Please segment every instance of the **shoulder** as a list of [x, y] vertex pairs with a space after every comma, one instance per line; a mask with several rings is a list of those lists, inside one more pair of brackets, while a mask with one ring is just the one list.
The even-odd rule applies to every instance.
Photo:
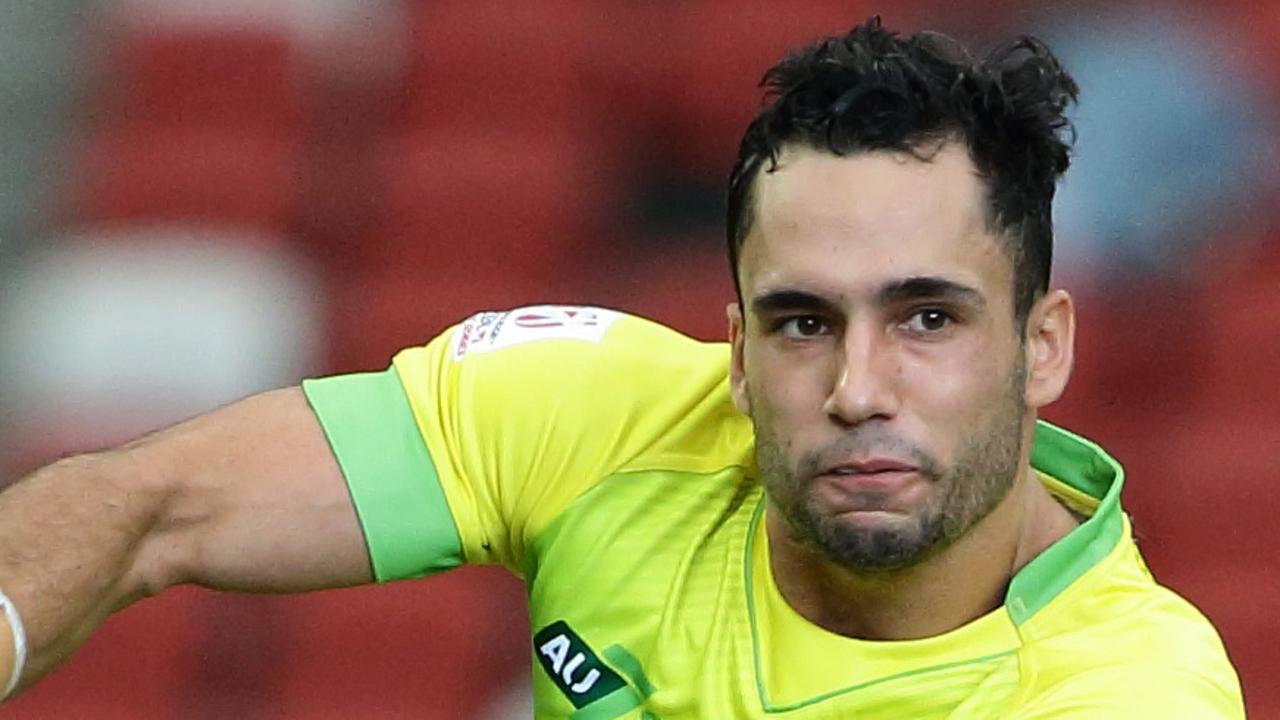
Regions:
[[690, 350], [704, 346], [715, 347], [717, 343], [702, 343], [654, 321], [613, 309], [591, 306], [559, 305], [537, 305], [504, 310], [479, 312], [465, 319], [439, 336], [431, 345], [444, 341], [452, 361], [476, 361], [480, 358], [552, 353], [583, 355], [603, 354], [634, 355], [639, 359], [658, 360], [663, 358], [647, 352], [651, 343]]
[[1182, 667], [1140, 664], [1135, 666], [1118, 665], [1096, 668], [1073, 676], [1045, 689], [1020, 706], [1014, 717], [1018, 720], [1109, 719], [1148, 717], [1182, 717], [1200, 720], [1243, 720], [1245, 715], [1242, 697], [1238, 687], [1226, 687], [1214, 677]]
[[482, 378], [487, 385], [522, 384], [525, 392], [538, 392], [534, 379], [580, 387], [592, 381], [616, 382], [625, 377], [627, 382], [612, 389], [635, 391], [662, 384], [670, 391], [673, 381], [700, 377], [717, 378], [727, 374], [728, 350], [724, 343], [701, 343], [661, 324], [611, 309], [586, 306], [544, 305], [477, 313], [442, 334], [426, 346], [403, 351], [395, 359], [396, 368], [409, 386], [427, 380]]
[[1026, 708], [1053, 709], [1053, 714], [1030, 714], [1026, 717], [1075, 717], [1066, 710], [1093, 709], [1079, 717], [1179, 716], [1184, 717], [1244, 717], [1239, 681], [1215, 627], [1193, 604], [1152, 579], [1127, 532], [1113, 552], [1046, 608], [1043, 617], [1032, 618], [1024, 625], [1024, 670], [1030, 678]]
[[624, 471], [670, 469], [688, 473], [711, 472], [740, 463], [751, 447], [750, 424], [733, 406], [728, 390], [728, 348], [724, 344], [700, 342], [656, 323], [606, 308], [544, 305], [474, 315], [422, 347], [400, 352], [394, 363], [462, 537], [467, 560], [523, 567], [523, 543], [541, 532], [569, 506], [608, 477]]
[[[664, 455], [672, 446], [715, 445], [732, 440], [736, 446], [749, 425], [733, 407], [728, 391], [728, 345], [698, 341], [652, 321], [606, 308], [546, 305], [475, 314], [425, 347], [401, 352], [395, 362], [414, 408], [448, 407], [465, 414], [456, 425], [491, 431], [493, 439], [527, 444], [534, 436], [551, 436], [579, 457], [608, 458], [611, 469], [601, 465], [595, 471], [618, 470], [635, 460]], [[513, 432], [495, 432], [502, 426]]]

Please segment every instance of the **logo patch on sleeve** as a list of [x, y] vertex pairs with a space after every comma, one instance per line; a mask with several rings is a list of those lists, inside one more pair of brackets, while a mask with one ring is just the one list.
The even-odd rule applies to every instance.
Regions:
[[579, 709], [625, 686], [624, 680], [598, 657], [594, 651], [563, 621], [557, 621], [538, 632], [534, 637], [533, 643], [535, 654], [546, 673], [572, 703], [574, 707]]
[[616, 311], [593, 307], [542, 305], [526, 307], [504, 312], [483, 312], [468, 318], [455, 332], [452, 339], [452, 356], [456, 361], [470, 353], [484, 353], [528, 342], [550, 339], [571, 339], [599, 343], [606, 331], [622, 314]]

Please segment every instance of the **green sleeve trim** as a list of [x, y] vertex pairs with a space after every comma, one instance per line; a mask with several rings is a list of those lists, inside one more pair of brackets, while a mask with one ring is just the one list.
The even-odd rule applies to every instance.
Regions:
[[1006, 607], [1015, 625], [1022, 624], [1112, 551], [1122, 536], [1124, 526], [1120, 500], [1124, 479], [1123, 468], [1095, 443], [1041, 420], [1037, 426], [1032, 457], [1032, 466], [1100, 500], [1092, 517], [1055, 543], [1025, 566], [1012, 580], [1006, 598]]
[[464, 562], [460, 539], [437, 473], [395, 369], [380, 372], [355, 374], [303, 381], [303, 389], [320, 422], [347, 481], [367, 545], [375, 576], [378, 582], [422, 577], [456, 567]]

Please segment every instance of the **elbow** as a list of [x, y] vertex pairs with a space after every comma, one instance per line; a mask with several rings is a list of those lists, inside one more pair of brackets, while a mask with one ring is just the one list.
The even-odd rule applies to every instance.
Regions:
[[95, 465], [93, 474], [112, 489], [109, 502], [113, 514], [120, 518], [120, 531], [131, 538], [113, 598], [116, 610], [135, 601], [158, 594], [164, 589], [187, 582], [189, 564], [183, 551], [183, 524], [175, 515], [177, 492], [172, 473], [145, 452], [145, 447], [136, 445], [62, 461], [70, 463], [85, 462]]
[[187, 554], [181, 547], [181, 542], [165, 533], [149, 533], [141, 540], [122, 579], [118, 594], [117, 607], [123, 607], [136, 601], [157, 595], [168, 588], [192, 582], [191, 563], [186, 560]]

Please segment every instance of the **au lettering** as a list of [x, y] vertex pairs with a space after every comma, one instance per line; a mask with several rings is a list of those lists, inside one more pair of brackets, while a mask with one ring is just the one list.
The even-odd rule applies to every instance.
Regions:
[[555, 672], [563, 679], [570, 691], [576, 694], [581, 694], [589, 691], [601, 676], [599, 669], [592, 668], [587, 671], [584, 677], [575, 682], [573, 675], [586, 660], [584, 653], [578, 651], [570, 658], [569, 653], [572, 648], [570, 641], [566, 635], [558, 634], [539, 647], [539, 652], [549, 660]]

